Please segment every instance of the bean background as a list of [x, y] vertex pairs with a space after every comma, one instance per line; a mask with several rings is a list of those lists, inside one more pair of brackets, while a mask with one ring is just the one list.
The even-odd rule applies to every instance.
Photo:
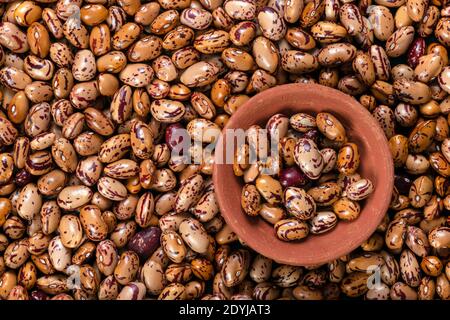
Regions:
[[[35, 1], [2, 1], [0, 31], [0, 77], [2, 106], [0, 116], [0, 299], [70, 300], [95, 299], [348, 299], [450, 299], [450, 234], [448, 214], [450, 210], [450, 96], [450, 71], [447, 48], [450, 44], [450, 8], [446, 0], [161, 0], [150, 2], [135, 0], [43, 0]], [[358, 99], [372, 114], [386, 133], [395, 163], [395, 184], [390, 209], [374, 234], [351, 254], [321, 266], [299, 267], [278, 264], [246, 247], [225, 223], [218, 209], [211, 180], [213, 158], [204, 158], [201, 165], [187, 165], [169, 152], [183, 140], [174, 138], [177, 131], [186, 127], [193, 141], [211, 142], [199, 132], [203, 129], [216, 130], [217, 135], [233, 113], [253, 95], [274, 86], [292, 82], [317, 83], [338, 89]], [[381, 282], [368, 288], [372, 271], [379, 275]], [[188, 155], [199, 157], [199, 151], [193, 143]]]

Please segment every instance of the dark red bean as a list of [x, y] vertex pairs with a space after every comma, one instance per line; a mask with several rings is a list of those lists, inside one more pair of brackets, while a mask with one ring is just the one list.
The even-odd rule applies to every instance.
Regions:
[[404, 174], [396, 174], [395, 177], [394, 182], [395, 186], [400, 194], [406, 195], [409, 194], [409, 191], [413, 181], [410, 177]]
[[21, 169], [16, 175], [15, 179], [15, 183], [18, 187], [22, 187], [26, 185], [31, 182], [33, 177], [29, 172], [24, 169]]
[[189, 144], [189, 136], [185, 128], [179, 123], [175, 123], [168, 126], [167, 127], [165, 133], [165, 141], [168, 145], [170, 150], [172, 150], [179, 145], [180, 150], [180, 152], [185, 147], [180, 145], [183, 144], [183, 143], [187, 145]]
[[128, 244], [128, 249], [133, 251], [137, 253], [141, 259], [145, 260], [152, 255], [155, 250], [159, 247], [160, 243], [161, 229], [154, 227], [149, 228], [145, 229], [138, 232], [132, 237]]
[[286, 168], [281, 171], [279, 178], [281, 185], [285, 188], [295, 186], [302, 186], [308, 183], [308, 179], [304, 173], [298, 168], [294, 166], [292, 167]]
[[426, 44], [424, 38], [416, 38], [413, 42], [409, 48], [407, 56], [407, 60], [409, 65], [413, 68], [417, 66], [419, 59], [419, 58], [425, 54]]
[[30, 296], [30, 300], [48, 300], [48, 295], [44, 292], [40, 290], [35, 290], [31, 292]]

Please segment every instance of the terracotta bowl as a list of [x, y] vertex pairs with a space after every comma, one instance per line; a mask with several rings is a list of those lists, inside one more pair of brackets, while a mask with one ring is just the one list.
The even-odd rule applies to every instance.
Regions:
[[[233, 174], [232, 164], [215, 164], [213, 177], [217, 199], [221, 212], [227, 223], [244, 242], [255, 251], [280, 263], [303, 266], [323, 264], [349, 253], [371, 236], [387, 211], [391, 198], [394, 172], [391, 154], [384, 133], [370, 113], [353, 98], [337, 90], [315, 84], [288, 84], [269, 89], [253, 97], [235, 112], [224, 129], [246, 129], [255, 124], [264, 127], [268, 119], [277, 112], [290, 115], [300, 112], [314, 113], [329, 112], [335, 115], [345, 126], [350, 141], [357, 143], [360, 149], [361, 164], [358, 170], [362, 177], [370, 179], [375, 187], [374, 192], [361, 203], [362, 210], [358, 218], [350, 222], [340, 221], [332, 231], [319, 235], [311, 235], [299, 242], [283, 242], [276, 237], [273, 226], [259, 217], [248, 217], [241, 208], [240, 201], [243, 180]], [[226, 137], [223, 131], [216, 148], [216, 161], [220, 155], [225, 156]]]

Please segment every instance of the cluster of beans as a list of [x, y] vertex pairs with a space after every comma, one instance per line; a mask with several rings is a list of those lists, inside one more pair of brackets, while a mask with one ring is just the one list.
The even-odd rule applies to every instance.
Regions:
[[[346, 130], [339, 120], [330, 113], [322, 112], [315, 116], [305, 113], [298, 113], [288, 117], [282, 114], [275, 114], [267, 122], [264, 130], [258, 125], [251, 126], [247, 131], [247, 142], [240, 146], [236, 152], [233, 165], [233, 170], [236, 176], [241, 176], [246, 184], [242, 187], [241, 198], [241, 205], [245, 213], [250, 216], [260, 216], [268, 222], [274, 225], [275, 233], [280, 240], [290, 241], [303, 239], [310, 234], [320, 234], [330, 231], [337, 225], [338, 219], [350, 221], [356, 219], [359, 215], [361, 208], [358, 202], [368, 197], [373, 191], [374, 187], [371, 181], [362, 177], [357, 173], [360, 163], [360, 153], [357, 144], [348, 141]], [[271, 143], [277, 143], [276, 151], [281, 150], [281, 159], [266, 155]], [[261, 168], [273, 170], [264, 174]], [[270, 163], [273, 168], [266, 168]], [[253, 156], [255, 161], [250, 163]]]
[[[2, 100], [0, 119], [0, 299], [197, 299], [332, 299], [343, 297], [410, 299], [450, 299], [449, 236], [449, 154], [450, 70], [446, 46], [450, 45], [450, 8], [444, 0], [285, 0], [162, 0], [147, 2], [139, 0], [42, 0], [1, 3], [0, 44], [0, 77]], [[300, 267], [280, 265], [254, 253], [241, 242], [220, 216], [211, 182], [212, 157], [205, 157], [200, 165], [187, 165], [171, 155], [170, 149], [181, 142], [174, 133], [186, 127], [194, 141], [209, 143], [215, 137], [201, 135], [202, 129], [220, 130], [235, 110], [257, 92], [288, 82], [318, 82], [355, 96], [370, 111], [388, 136], [396, 165], [396, 183], [391, 208], [375, 233], [353, 253], [322, 266]], [[380, 270], [382, 283], [369, 289], [366, 282], [374, 270]], [[198, 157], [198, 148], [193, 146], [189, 153]]]

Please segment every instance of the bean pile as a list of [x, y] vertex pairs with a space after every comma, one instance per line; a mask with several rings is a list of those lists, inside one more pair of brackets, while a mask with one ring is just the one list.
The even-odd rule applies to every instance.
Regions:
[[[258, 125], [251, 126], [247, 131], [247, 142], [241, 145], [236, 152], [233, 169], [236, 176], [242, 176], [244, 183], [241, 194], [241, 206], [246, 214], [253, 217], [258, 215], [274, 226], [276, 235], [280, 240], [289, 241], [304, 239], [310, 234], [321, 234], [331, 230], [338, 224], [338, 219], [350, 221], [356, 219], [359, 215], [361, 208], [358, 202], [368, 197], [373, 192], [374, 187], [371, 181], [362, 177], [357, 173], [360, 163], [360, 154], [357, 144], [348, 141], [346, 130], [340, 121], [330, 113], [322, 112], [315, 116], [305, 113], [298, 113], [288, 117], [282, 114], [275, 114], [267, 122], [264, 130]], [[274, 159], [273, 155], [267, 156], [266, 151], [273, 142], [281, 146], [281, 159]], [[272, 171], [265, 174], [261, 169], [267, 163], [273, 164]]]
[[[368, 299], [450, 299], [450, 231], [449, 227], [450, 193], [448, 178], [450, 174], [450, 72], [447, 49], [450, 44], [450, 8], [444, 0], [225, 0], [162, 0], [146, 2], [139, 0], [22, 0], [0, 4], [0, 80], [2, 96], [0, 119], [0, 299], [9, 299], [309, 299], [332, 299], [363, 296]], [[170, 154], [173, 147], [186, 141], [174, 133], [186, 128], [193, 140], [207, 143], [217, 138], [199, 134], [205, 128], [219, 131], [236, 109], [256, 93], [287, 82], [319, 83], [355, 96], [373, 114], [389, 140], [396, 167], [395, 186], [390, 209], [374, 234], [353, 253], [321, 266], [299, 267], [280, 265], [247, 249], [220, 216], [211, 181], [212, 157], [203, 157], [201, 165], [187, 165]], [[379, 272], [381, 283], [368, 287], [371, 273]], [[202, 157], [193, 143], [189, 155]]]

